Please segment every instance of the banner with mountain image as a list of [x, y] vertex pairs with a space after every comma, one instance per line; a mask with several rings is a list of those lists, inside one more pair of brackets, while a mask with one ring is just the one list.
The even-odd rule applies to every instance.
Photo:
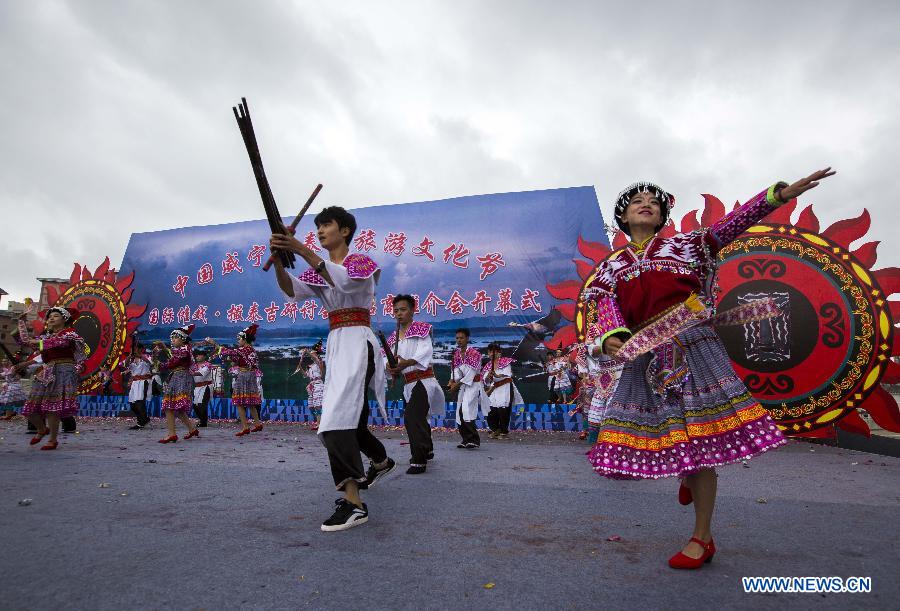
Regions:
[[[449, 376], [446, 366], [456, 328], [465, 327], [472, 331], [472, 345], [483, 349], [490, 341], [498, 341], [511, 354], [525, 337], [525, 330], [514, 326], [542, 320], [549, 326], [537, 338], [551, 339], [560, 316], [549, 316], [559, 303], [546, 287], [577, 278], [578, 240], [609, 244], [593, 186], [461, 197], [437, 201], [368, 207], [351, 211], [359, 224], [349, 252], [368, 254], [382, 269], [373, 309], [373, 326], [388, 331], [393, 327], [391, 300], [398, 293], [412, 294], [417, 300], [417, 319], [435, 324], [437, 375], [443, 383]], [[236, 332], [253, 322], [260, 325], [256, 347], [261, 357], [266, 398], [305, 398], [304, 381], [293, 375], [300, 349], [326, 337], [328, 329], [327, 313], [314, 298], [291, 304], [277, 288], [274, 273], [261, 270], [270, 253], [267, 247], [270, 231], [266, 220], [251, 221], [132, 234], [121, 267], [121, 273], [135, 272], [132, 301], [148, 304], [140, 325], [144, 340], [166, 339], [173, 326], [195, 323], [194, 338], [212, 337], [223, 343], [233, 343]], [[546, 379], [535, 375], [520, 382], [526, 402], [547, 402]], [[312, 214], [298, 226], [297, 236], [315, 250], [319, 248]], [[522, 379], [539, 371], [535, 362], [521, 362], [514, 373]], [[537, 343], [528, 360], [536, 361], [543, 346]], [[299, 258], [295, 273], [303, 272], [305, 263]]]

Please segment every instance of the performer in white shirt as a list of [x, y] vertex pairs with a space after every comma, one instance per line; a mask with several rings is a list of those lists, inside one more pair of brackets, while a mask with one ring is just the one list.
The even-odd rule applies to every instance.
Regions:
[[568, 403], [568, 395], [572, 389], [568, 373], [569, 365], [568, 360], [560, 347], [549, 358], [547, 363], [548, 379], [548, 387], [550, 391], [550, 400], [554, 402]]
[[479, 407], [485, 415], [489, 412], [489, 402], [482, 383], [481, 374], [481, 355], [477, 349], [468, 347], [470, 332], [466, 327], [456, 330], [456, 341], [458, 348], [453, 352], [451, 380], [448, 387], [450, 393], [458, 391], [457, 400], [456, 422], [463, 441], [456, 448], [467, 449], [475, 449], [480, 447], [480, 438], [476, 427], [476, 423]]
[[198, 350], [194, 352], [195, 361], [192, 370], [194, 381], [193, 404], [194, 412], [198, 419], [198, 427], [207, 427], [208, 423], [208, 406], [212, 393], [213, 375], [212, 368], [207, 359], [207, 352]]
[[513, 406], [524, 404], [521, 394], [513, 382], [512, 371], [512, 364], [516, 360], [506, 357], [502, 357], [502, 350], [499, 344], [493, 343], [487, 346], [488, 361], [482, 369], [481, 374], [490, 403], [490, 412], [487, 416], [488, 424], [491, 430], [489, 437], [493, 439], [508, 439], [510, 420]]
[[136, 424], [129, 428], [132, 430], [140, 430], [150, 422], [146, 409], [146, 402], [152, 398], [151, 383], [152, 374], [150, 358], [139, 343], [133, 340], [131, 356], [121, 365], [126, 369], [126, 373], [129, 377], [129, 392], [128, 399], [130, 407], [137, 419]]
[[397, 358], [396, 368], [386, 367], [391, 376], [402, 376], [404, 380], [404, 422], [408, 437], [411, 454], [410, 464], [406, 474], [420, 474], [426, 471], [427, 461], [433, 458], [433, 445], [430, 426], [428, 419], [430, 414], [443, 414], [446, 402], [444, 393], [436, 379], [432, 368], [433, 348], [432, 325], [413, 320], [415, 299], [410, 295], [400, 294], [393, 298], [393, 309], [399, 332], [395, 330], [388, 339], [388, 345]]
[[[368, 429], [369, 405], [366, 392], [369, 388], [375, 393], [380, 409], [384, 409], [385, 388], [383, 361], [376, 357], [377, 338], [370, 327], [370, 308], [374, 302], [375, 288], [380, 272], [376, 263], [364, 254], [349, 254], [349, 246], [356, 229], [356, 219], [341, 207], [327, 207], [314, 218], [320, 243], [328, 252], [328, 258], [324, 260], [292, 235], [272, 234], [271, 249], [299, 254], [311, 267], [297, 278], [286, 272], [279, 256], [274, 259], [279, 288], [293, 301], [314, 298], [329, 312], [330, 331], [327, 340], [325, 385], [319, 435], [328, 452], [334, 484], [345, 496], [336, 503], [335, 513], [320, 526], [325, 532], [343, 530], [367, 522], [369, 509], [360, 499], [359, 490], [370, 487], [396, 466], [382, 443]], [[360, 451], [370, 459], [370, 469], [364, 472]]]

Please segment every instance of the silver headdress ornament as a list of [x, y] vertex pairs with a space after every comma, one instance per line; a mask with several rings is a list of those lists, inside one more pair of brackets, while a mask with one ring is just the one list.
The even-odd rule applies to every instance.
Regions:
[[72, 312], [68, 309], [64, 307], [58, 306], [54, 306], [47, 309], [47, 314], [55, 312], [61, 315], [65, 321], [69, 321], [73, 316]]
[[662, 226], [668, 221], [670, 209], [674, 207], [675, 197], [654, 183], [647, 181], [640, 181], [632, 184], [619, 193], [615, 201], [614, 216], [617, 224], [621, 230], [627, 232], [627, 225], [623, 222], [622, 218], [632, 197], [638, 193], [650, 193], [660, 200], [661, 206], [660, 207]]

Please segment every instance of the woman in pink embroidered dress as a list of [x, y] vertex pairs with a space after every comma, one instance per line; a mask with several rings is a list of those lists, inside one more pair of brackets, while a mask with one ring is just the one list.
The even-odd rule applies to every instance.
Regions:
[[193, 406], [193, 398], [194, 382], [192, 369], [193, 365], [193, 353], [190, 345], [191, 339], [190, 335], [194, 328], [193, 324], [172, 330], [170, 336], [171, 350], [167, 349], [162, 342], [155, 342], [155, 350], [169, 357], [160, 365], [170, 373], [164, 386], [161, 409], [166, 418], [168, 436], [159, 440], [159, 443], [177, 443], [176, 426], [176, 418], [186, 426], [189, 432], [183, 439], [199, 438], [199, 431], [188, 416]]
[[[670, 477], [683, 478], [678, 498], [682, 504], [694, 503], [696, 521], [690, 542], [668, 562], [672, 568], [698, 569], [716, 553], [711, 531], [711, 522], [716, 493], [716, 467], [749, 458], [786, 443], [781, 432], [731, 368], [725, 348], [711, 325], [700, 324], [687, 328], [672, 328], [668, 341], [624, 364], [619, 383], [603, 411], [597, 443], [588, 455], [596, 472], [607, 477], [636, 479]], [[665, 238], [656, 235], [666, 222], [675, 198], [653, 183], [635, 183], [618, 195], [615, 210], [616, 223], [632, 238], [629, 245], [610, 254], [600, 267], [595, 281], [586, 291], [598, 307], [597, 336], [591, 345], [592, 354], [615, 356], [629, 337], [652, 324], [665, 325], [665, 316], [690, 300], [698, 300], [708, 310], [715, 306], [716, 252], [780, 205], [817, 186], [819, 181], [834, 174], [828, 167], [790, 185], [780, 182], [759, 194], [709, 228]]]
[[[234, 435], [240, 437], [253, 432], [259, 432], [263, 430], [260, 414], [262, 399], [257, 378], [259, 367], [258, 355], [252, 345], [255, 340], [258, 324], [252, 324], [237, 334], [238, 348], [229, 348], [220, 346], [210, 338], [206, 338], [205, 342], [216, 348], [212, 356], [228, 357], [237, 369], [232, 387], [232, 404], [236, 409], [242, 425], [242, 430]], [[249, 424], [247, 412], [251, 412], [251, 417], [256, 420], [256, 424], [252, 429]]]
[[44, 366], [33, 381], [31, 391], [22, 412], [39, 432], [29, 441], [33, 445], [38, 444], [45, 435], [50, 434], [50, 439], [40, 450], [55, 450], [58, 446], [58, 433], [61, 419], [75, 416], [78, 411], [78, 388], [87, 352], [85, 343], [72, 326], [79, 314], [78, 309], [53, 306], [46, 311], [44, 321], [44, 332], [37, 338], [32, 338], [23, 321], [19, 320], [19, 333], [20, 341], [39, 351]]

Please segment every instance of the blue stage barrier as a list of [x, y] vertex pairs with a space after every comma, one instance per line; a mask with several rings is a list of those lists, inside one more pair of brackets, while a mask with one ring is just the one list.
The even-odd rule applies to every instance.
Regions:
[[[567, 404], [525, 404], [513, 407], [510, 422], [510, 430], [578, 431], [582, 429], [582, 417], [580, 413], [571, 416], [567, 413], [574, 407]], [[261, 416], [263, 420], [307, 423], [313, 420], [306, 401], [287, 399], [264, 400]], [[87, 417], [116, 417], [123, 412], [130, 413], [130, 408], [126, 396], [98, 396], [84, 395], [79, 397], [79, 415]], [[403, 426], [404, 401], [389, 401], [386, 408], [387, 418], [380, 416], [375, 401], [370, 401], [370, 424], [381, 426]], [[237, 420], [237, 414], [229, 398], [212, 398], [209, 404], [209, 419]], [[447, 402], [445, 415], [430, 416], [431, 426], [436, 427], [456, 428], [455, 420], [456, 402]], [[161, 399], [157, 396], [147, 403], [147, 415], [161, 417], [160, 403]], [[480, 414], [475, 425], [480, 429], [488, 429], [484, 416]]]

